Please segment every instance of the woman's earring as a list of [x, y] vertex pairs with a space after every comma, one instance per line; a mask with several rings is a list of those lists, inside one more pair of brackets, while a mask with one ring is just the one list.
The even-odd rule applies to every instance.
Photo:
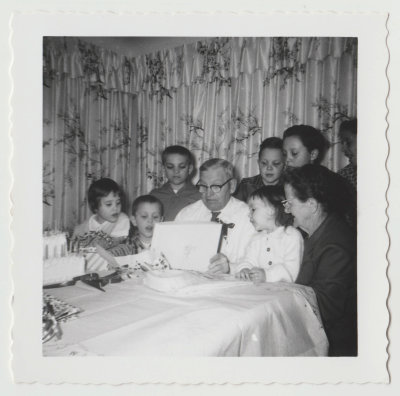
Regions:
[[310, 154], [310, 157], [311, 163], [315, 163], [314, 162], [317, 158], [319, 154], [319, 150], [317, 149], [313, 149]]

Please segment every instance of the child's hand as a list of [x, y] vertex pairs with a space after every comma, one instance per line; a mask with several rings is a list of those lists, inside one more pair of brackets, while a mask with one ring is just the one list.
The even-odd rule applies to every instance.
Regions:
[[238, 272], [235, 277], [239, 279], [246, 280], [250, 280], [250, 272], [251, 270], [247, 268], [245, 268]]
[[249, 276], [252, 281], [257, 284], [257, 283], [261, 283], [266, 281], [266, 277], [265, 270], [261, 268], [254, 268], [250, 270]]

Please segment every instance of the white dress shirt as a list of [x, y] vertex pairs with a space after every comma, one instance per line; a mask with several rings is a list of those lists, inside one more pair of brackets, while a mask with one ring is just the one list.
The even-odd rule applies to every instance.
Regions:
[[245, 268], [261, 267], [265, 270], [267, 282], [276, 282], [280, 281], [293, 282], [296, 280], [302, 259], [303, 253], [303, 239], [299, 231], [295, 228], [291, 226], [286, 227], [281, 226], [269, 234], [265, 231], [259, 232], [253, 236], [247, 247], [243, 260], [232, 268], [231, 271], [236, 273]]
[[[225, 254], [231, 263], [238, 261], [244, 254], [246, 247], [255, 231], [249, 219], [249, 208], [245, 203], [233, 197], [231, 197], [226, 206], [220, 210], [221, 214], [217, 217], [224, 223], [234, 223], [234, 228], [228, 228], [227, 237], [223, 240], [221, 248], [221, 253]], [[212, 212], [205, 206], [202, 200], [196, 202], [187, 206], [180, 211], [174, 221], [211, 221]]]

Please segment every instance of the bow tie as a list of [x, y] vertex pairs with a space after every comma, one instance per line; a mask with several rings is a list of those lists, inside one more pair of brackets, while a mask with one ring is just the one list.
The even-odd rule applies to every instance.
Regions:
[[221, 220], [218, 220], [218, 223], [222, 224], [223, 228], [225, 227], [228, 228], [234, 228], [235, 224], [233, 223], [226, 223]]
[[219, 219], [219, 216], [221, 212], [211, 212], [212, 214], [211, 221], [219, 223], [223, 225], [223, 230], [224, 228], [227, 232], [227, 228], [232, 228], [236, 225], [233, 223], [226, 223]]

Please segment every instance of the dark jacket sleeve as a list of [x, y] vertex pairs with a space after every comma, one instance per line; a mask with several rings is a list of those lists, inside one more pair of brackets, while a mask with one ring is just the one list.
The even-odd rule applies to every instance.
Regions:
[[356, 246], [354, 235], [348, 232], [349, 228], [342, 226], [333, 220], [328, 223], [319, 237], [306, 240], [302, 265], [296, 283], [312, 287], [315, 291], [322, 320], [330, 345], [329, 355], [342, 356], [354, 356], [357, 352], [357, 298], [356, 275]]
[[331, 244], [320, 250], [318, 256], [314, 258], [318, 264], [314, 276], [309, 285], [315, 290], [324, 326], [328, 329], [343, 317], [350, 289], [351, 289], [354, 282], [355, 275], [353, 254], [339, 245]]

